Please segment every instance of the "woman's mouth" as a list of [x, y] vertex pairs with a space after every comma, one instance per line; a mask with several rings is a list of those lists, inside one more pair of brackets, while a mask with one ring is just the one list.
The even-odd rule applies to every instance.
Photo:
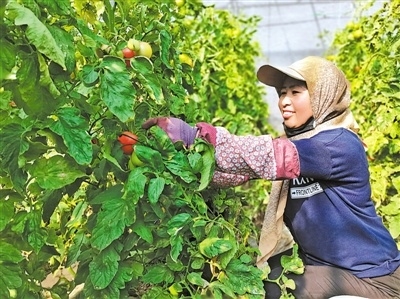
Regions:
[[283, 111], [282, 113], [282, 117], [285, 119], [287, 119], [291, 117], [294, 113], [293, 111]]

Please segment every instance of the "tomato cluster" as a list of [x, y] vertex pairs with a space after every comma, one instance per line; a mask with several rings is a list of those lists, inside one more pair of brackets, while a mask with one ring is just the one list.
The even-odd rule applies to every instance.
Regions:
[[122, 56], [124, 59], [127, 66], [127, 68], [131, 66], [130, 62], [131, 58], [133, 58], [137, 56], [144, 56], [148, 58], [152, 57], [152, 49], [149, 43], [142, 41], [141, 41], [134, 39], [129, 39], [126, 47], [122, 49]]
[[139, 159], [134, 151], [134, 146], [138, 141], [138, 136], [128, 131], [124, 131], [119, 135], [118, 140], [120, 142], [122, 151], [127, 155], [130, 155], [130, 160], [129, 158], [128, 166], [131, 170], [135, 167], [144, 165], [142, 161], [140, 160]]

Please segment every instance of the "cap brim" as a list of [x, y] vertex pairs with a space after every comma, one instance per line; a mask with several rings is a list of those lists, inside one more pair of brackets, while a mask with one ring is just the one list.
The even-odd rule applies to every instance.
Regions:
[[270, 65], [265, 65], [260, 67], [257, 73], [257, 77], [259, 81], [269, 86], [274, 87], [280, 90], [287, 75], [295, 79], [299, 80], [306, 81], [303, 76], [293, 69], [289, 67], [274, 67]]

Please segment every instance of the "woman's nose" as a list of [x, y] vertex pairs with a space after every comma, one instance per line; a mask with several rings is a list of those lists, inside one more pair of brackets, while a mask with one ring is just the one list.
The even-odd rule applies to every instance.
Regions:
[[291, 104], [291, 100], [289, 96], [287, 94], [281, 97], [281, 104], [282, 106], [286, 106]]

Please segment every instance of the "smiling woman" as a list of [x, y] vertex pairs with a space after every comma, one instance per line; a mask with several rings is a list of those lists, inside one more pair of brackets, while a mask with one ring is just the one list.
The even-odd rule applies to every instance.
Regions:
[[305, 81], [303, 81], [287, 76], [280, 91], [279, 99], [279, 103], [278, 105], [282, 115], [284, 122], [284, 126], [288, 128], [298, 128], [309, 122], [313, 115], [311, 106], [310, 97]]
[[265, 283], [267, 298], [280, 298], [282, 289], [275, 283], [283, 271], [279, 262], [282, 255], [290, 255], [292, 250], [283, 253], [278, 251], [284, 222], [286, 224], [299, 248], [299, 254], [306, 266], [303, 275], [287, 275], [297, 283], [292, 293], [297, 298], [326, 298], [343, 294], [379, 298], [397, 298], [400, 294], [400, 253], [393, 239], [377, 214], [371, 198], [368, 165], [363, 145], [357, 134], [358, 126], [350, 110], [350, 90], [348, 82], [342, 71], [331, 62], [319, 57], [310, 56], [296, 62], [288, 67], [278, 68], [267, 65], [260, 68], [257, 75], [260, 81], [275, 88], [279, 95], [279, 105], [284, 121], [286, 136], [274, 139], [270, 135], [252, 136], [238, 136], [230, 133], [224, 128], [200, 122], [194, 128], [178, 118], [159, 117], [148, 120], [142, 125], [146, 130], [155, 125], [161, 127], [173, 141], [184, 140], [187, 146], [193, 144], [196, 137], [204, 139], [215, 147], [215, 159], [216, 169], [212, 182], [219, 187], [236, 186], [253, 179], [262, 179], [274, 181], [261, 232], [259, 244], [260, 255], [257, 264], [261, 268], [268, 266], [272, 269]]

